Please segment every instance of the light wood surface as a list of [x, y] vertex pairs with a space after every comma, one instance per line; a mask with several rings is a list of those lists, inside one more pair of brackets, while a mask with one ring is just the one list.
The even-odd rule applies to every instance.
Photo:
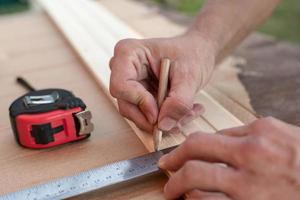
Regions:
[[[80, 12], [74, 7], [75, 3], [71, 5], [65, 3], [70, 1], [58, 1], [62, 3], [60, 7], [51, 12], [58, 11], [63, 14], [57, 17], [68, 23], [62, 24], [59, 31], [47, 16], [40, 12], [9, 17], [0, 18], [0, 65], [3, 66], [0, 75], [0, 95], [1, 99], [0, 110], [2, 114], [0, 118], [0, 170], [1, 174], [0, 185], [0, 194], [14, 191], [53, 179], [96, 167], [111, 162], [132, 157], [146, 153], [154, 147], [148, 142], [148, 146], [136, 137], [136, 131], [140, 131], [131, 123], [131, 128], [118, 113], [111, 101], [107, 98], [108, 90], [103, 87], [104, 83], [108, 86], [109, 79], [101, 79], [97, 76], [109, 72], [107, 65], [114, 43], [108, 44], [110, 40], [115, 42], [121, 37], [128, 37], [130, 32], [123, 23], [117, 21], [118, 27], [111, 26], [113, 20], [102, 13], [107, 13], [106, 9], [101, 10], [101, 22], [95, 20], [99, 14], [99, 9], [95, 13], [93, 6], [82, 5], [82, 10], [87, 7], [94, 16], [93, 20], [84, 21], [84, 27], [80, 26], [73, 21], [67, 21], [73, 19], [81, 23], [84, 18], [90, 19], [85, 12]], [[38, 151], [21, 148], [15, 143], [9, 123], [8, 112], [8, 106], [17, 97], [24, 94], [25, 90], [14, 82], [17, 75], [22, 75], [27, 79], [37, 88], [46, 88], [57, 87], [71, 90], [85, 101], [93, 114], [93, 121], [95, 125], [95, 130], [91, 138], [85, 141], [74, 143], [51, 149]], [[162, 189], [167, 177], [159, 175], [126, 186], [108, 191], [100, 191], [89, 195], [88, 199], [163, 199]], [[220, 108], [211, 112], [196, 120], [184, 129], [187, 134], [195, 130], [202, 130], [210, 132], [241, 122], [205, 93], [201, 93], [197, 100], [206, 106]], [[164, 143], [171, 145], [182, 142], [184, 138], [174, 137], [164, 137]], [[68, 41], [61, 35], [61, 30], [71, 32], [75, 37], [68, 37]], [[78, 13], [80, 20], [74, 15], [67, 14], [63, 7], [73, 8], [72, 13]], [[143, 136], [142, 141], [151, 141], [153, 136], [141, 132]], [[91, 69], [93, 76], [86, 71], [87, 64]], [[78, 52], [78, 48], [85, 52], [84, 57]], [[211, 124], [221, 120], [223, 121], [216, 126]], [[78, 40], [85, 46], [78, 45]], [[100, 88], [95, 81], [102, 84]], [[84, 200], [88, 197], [77, 197]], [[101, 27], [95, 32], [95, 27]], [[73, 49], [68, 43], [72, 43]], [[90, 46], [96, 47], [90, 50]], [[73, 31], [74, 26], [77, 31]], [[113, 39], [109, 39], [113, 34]]]

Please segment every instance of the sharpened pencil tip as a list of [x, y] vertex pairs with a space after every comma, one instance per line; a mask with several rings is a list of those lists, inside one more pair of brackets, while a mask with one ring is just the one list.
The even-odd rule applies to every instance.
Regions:
[[159, 151], [159, 146], [156, 144], [154, 148], [154, 149], [156, 152]]
[[159, 130], [156, 126], [153, 133], [154, 150], [157, 151], [159, 150], [160, 145], [162, 138], [162, 132], [163, 131]]
[[156, 152], [159, 151], [159, 148], [160, 144], [159, 146], [160, 142], [155, 142], [154, 145], [154, 149]]

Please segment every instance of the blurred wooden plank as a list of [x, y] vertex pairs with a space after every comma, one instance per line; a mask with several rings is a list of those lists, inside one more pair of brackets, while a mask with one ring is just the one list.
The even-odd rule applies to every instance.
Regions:
[[257, 119], [258, 115], [251, 109], [246, 105], [242, 104], [243, 103], [238, 102], [233, 98], [224, 93], [223, 91], [218, 89], [214, 87], [208, 86], [205, 91], [211, 95], [214, 99], [218, 100], [219, 103], [223, 106], [241, 121], [245, 124], [249, 123]]
[[207, 93], [203, 91], [201, 91], [197, 97], [197, 101], [203, 105], [206, 110], [202, 116], [209, 122], [211, 126], [218, 130], [239, 126], [243, 125], [243, 123], [236, 117], [223, 107]]

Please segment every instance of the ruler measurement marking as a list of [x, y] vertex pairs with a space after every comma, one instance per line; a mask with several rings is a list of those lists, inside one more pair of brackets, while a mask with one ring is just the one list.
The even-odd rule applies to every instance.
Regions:
[[174, 148], [174, 147], [165, 150], [148, 154], [135, 158], [127, 160], [120, 161], [96, 168], [70, 176], [54, 180], [12, 193], [7, 194], [0, 196], [0, 200], [19, 200], [17, 199], [36, 200], [61, 199], [76, 196], [85, 193], [100, 189], [123, 182], [127, 181], [149, 174], [160, 171], [157, 166], [157, 162], [162, 155], [168, 152]]

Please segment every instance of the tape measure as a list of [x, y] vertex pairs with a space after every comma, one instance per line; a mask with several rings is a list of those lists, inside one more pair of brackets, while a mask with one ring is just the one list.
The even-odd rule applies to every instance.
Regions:
[[87, 171], [81, 173], [73, 176], [66, 177], [42, 184], [36, 186], [12, 193], [0, 196], [0, 200], [44, 200], [63, 199], [73, 197], [78, 195], [96, 190], [101, 189], [123, 182], [135, 179], [143, 176], [161, 172], [157, 165], [157, 163], [161, 156], [170, 152], [176, 147], [169, 148], [142, 156], [127, 160], [120, 161]]
[[31, 86], [23, 78], [18, 78], [17, 81], [31, 91], [17, 99], [11, 104], [9, 109], [11, 125], [16, 139], [19, 144], [24, 147], [39, 149], [52, 147], [66, 143], [80, 140], [88, 138], [93, 130], [93, 125], [91, 121], [92, 116], [90, 111], [87, 110], [85, 103], [80, 98], [76, 97], [69, 91], [61, 89], [52, 89], [36, 90]]

